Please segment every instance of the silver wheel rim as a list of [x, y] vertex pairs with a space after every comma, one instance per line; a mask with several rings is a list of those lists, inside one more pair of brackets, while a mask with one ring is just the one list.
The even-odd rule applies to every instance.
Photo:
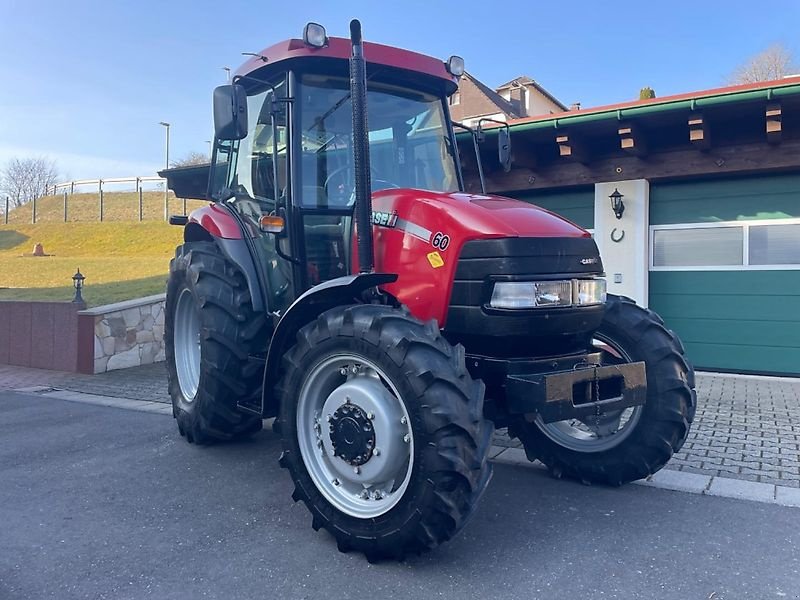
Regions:
[[174, 330], [174, 345], [176, 373], [181, 393], [187, 402], [191, 402], [195, 399], [199, 385], [201, 353], [200, 342], [200, 316], [193, 297], [189, 289], [184, 289], [180, 295], [175, 309]]
[[[641, 418], [644, 406], [638, 406], [616, 411], [611, 411], [596, 418], [588, 418], [584, 421], [576, 419], [546, 423], [537, 415], [534, 423], [551, 440], [563, 447], [577, 452], [592, 453], [607, 451], [617, 446], [630, 436]], [[615, 364], [632, 362], [630, 356], [609, 338], [597, 334], [591, 345], [602, 352], [601, 364]]]
[[[298, 399], [296, 428], [300, 453], [308, 473], [317, 488], [331, 505], [343, 513], [362, 519], [375, 518], [391, 510], [402, 498], [409, 484], [414, 462], [414, 437], [408, 412], [397, 389], [381, 369], [370, 360], [354, 354], [337, 354], [323, 359], [314, 366], [304, 380]], [[374, 433], [374, 448], [370, 457], [364, 463], [356, 464], [335, 455], [336, 450], [331, 430], [345, 404], [366, 417]]]

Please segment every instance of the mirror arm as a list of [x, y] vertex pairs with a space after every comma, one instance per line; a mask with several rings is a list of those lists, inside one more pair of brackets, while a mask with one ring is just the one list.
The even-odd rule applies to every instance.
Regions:
[[[511, 169], [510, 149], [510, 128], [507, 122], [484, 117], [484, 118], [479, 119], [477, 129], [478, 133], [482, 137], [481, 141], [483, 141], [483, 137], [482, 122], [489, 122], [501, 125], [505, 129], [505, 133], [509, 158], [508, 164], [501, 160], [501, 165], [506, 173]], [[502, 149], [498, 147], [498, 149], [502, 158]]]
[[476, 157], [476, 161], [482, 194], [486, 194], [486, 189], [478, 141], [478, 133], [472, 128], [459, 122], [452, 121], [452, 125], [467, 131], [471, 134]]

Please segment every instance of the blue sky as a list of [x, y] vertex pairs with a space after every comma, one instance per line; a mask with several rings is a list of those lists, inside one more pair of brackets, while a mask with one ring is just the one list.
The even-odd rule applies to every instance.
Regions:
[[445, 58], [451, 54], [464, 56], [469, 71], [492, 87], [522, 74], [530, 75], [566, 104], [579, 101], [586, 107], [636, 98], [640, 87], [650, 84], [660, 96], [724, 85], [731, 71], [748, 57], [777, 41], [783, 43], [800, 59], [800, 1], [776, 0], [764, 5], [750, 0], [706, 1], [593, 0], [506, 2], [441, 2], [436, 0], [301, 2], [255, 0], [179, 1], [0, 0], [0, 164], [12, 156], [45, 155], [55, 158], [62, 173], [74, 179], [152, 174], [164, 162], [164, 132], [158, 121], [171, 122], [171, 159], [194, 151], [205, 152], [211, 133], [211, 90], [225, 81], [224, 65], [234, 68], [244, 61], [241, 52], [259, 50], [279, 40], [298, 36], [309, 19], [325, 24], [330, 35], [346, 36], [350, 17], [361, 18], [366, 39]]

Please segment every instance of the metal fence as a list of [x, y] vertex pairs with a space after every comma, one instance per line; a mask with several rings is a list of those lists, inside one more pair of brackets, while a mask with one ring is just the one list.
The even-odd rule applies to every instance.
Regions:
[[[63, 195], [63, 221], [67, 223], [70, 197], [76, 193], [83, 193], [90, 189], [98, 192], [98, 216], [100, 221], [104, 221], [104, 194], [110, 191], [107, 186], [129, 185], [138, 196], [138, 220], [142, 222], [144, 205], [143, 196], [146, 187], [152, 187], [155, 183], [158, 190], [163, 189], [164, 193], [164, 221], [169, 219], [169, 191], [166, 185], [166, 179], [155, 176], [135, 176], [129, 177], [85, 180], [76, 180], [54, 184], [46, 188], [45, 196], [54, 196]], [[35, 224], [37, 220], [37, 201], [35, 197], [31, 202], [31, 222]], [[4, 223], [8, 225], [9, 211], [9, 198], [5, 197]], [[186, 213], [186, 201], [183, 199], [183, 212]]]

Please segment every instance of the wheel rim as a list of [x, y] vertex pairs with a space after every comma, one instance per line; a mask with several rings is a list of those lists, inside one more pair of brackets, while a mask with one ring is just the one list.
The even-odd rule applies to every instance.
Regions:
[[[574, 419], [549, 423], [545, 423], [538, 414], [534, 423], [550, 439], [561, 446], [577, 452], [592, 453], [607, 451], [621, 444], [634, 430], [642, 415], [644, 406], [637, 406], [615, 411], [605, 412], [596, 417], [589, 417], [584, 420]], [[598, 333], [593, 340], [592, 345], [601, 352], [601, 364], [617, 364], [633, 362], [629, 355], [611, 339]]]
[[178, 382], [182, 395], [187, 402], [191, 402], [195, 399], [199, 385], [201, 353], [200, 342], [200, 316], [193, 297], [189, 289], [185, 289], [181, 292], [176, 306], [174, 324], [174, 339], [175, 363]]
[[400, 501], [410, 481], [414, 460], [414, 436], [408, 412], [397, 389], [381, 369], [370, 360], [354, 354], [339, 354], [325, 358], [315, 365], [305, 379], [298, 398], [296, 427], [300, 453], [309, 475], [319, 491], [337, 510], [354, 517], [365, 519], [377, 517], [389, 511]]

